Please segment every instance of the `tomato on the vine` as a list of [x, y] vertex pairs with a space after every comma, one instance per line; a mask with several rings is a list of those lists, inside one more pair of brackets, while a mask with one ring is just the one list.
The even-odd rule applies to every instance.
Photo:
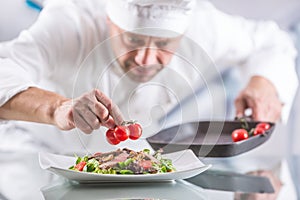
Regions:
[[258, 123], [256, 126], [256, 128], [261, 128], [266, 131], [267, 130], [269, 130], [271, 126], [270, 125], [269, 123], [261, 122], [262, 123]]
[[248, 138], [249, 136], [247, 130], [243, 129], [235, 129], [232, 133], [232, 140], [235, 142], [243, 140]]
[[124, 121], [122, 124], [122, 125], [117, 126], [113, 129], [108, 129], [106, 133], [106, 138], [109, 143], [113, 145], [116, 145], [123, 141], [127, 140], [129, 138], [133, 140], [137, 140], [142, 134], [142, 126], [134, 121]]
[[129, 133], [129, 138], [133, 140], [137, 140], [142, 134], [142, 129], [141, 125], [137, 123], [132, 123], [134, 124], [129, 124], [128, 127], [130, 134]]
[[115, 130], [113, 129], [108, 129], [106, 133], [106, 138], [109, 143], [113, 145], [116, 145], [120, 143], [120, 141], [117, 137], [116, 139], [115, 132]]
[[117, 139], [121, 141], [124, 141], [128, 139], [129, 137], [129, 128], [125, 126], [117, 126], [114, 130], [114, 134]]

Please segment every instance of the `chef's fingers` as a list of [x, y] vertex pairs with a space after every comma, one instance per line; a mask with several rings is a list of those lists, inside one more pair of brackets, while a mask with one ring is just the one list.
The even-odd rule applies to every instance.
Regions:
[[95, 90], [95, 95], [98, 101], [102, 103], [108, 110], [114, 121], [116, 125], [121, 125], [124, 120], [122, 114], [117, 105], [113, 103], [111, 99], [106, 96], [105, 94], [100, 91], [96, 89]]
[[244, 117], [245, 109], [249, 108], [247, 106], [247, 104], [244, 98], [242, 97], [244, 96], [239, 95], [241, 96], [239, 96], [236, 98], [234, 104], [235, 102], [236, 114], [236, 118], [240, 118]]
[[116, 104], [112, 104], [112, 106], [110, 112], [112, 116], [115, 121], [115, 122], [117, 125], [121, 125], [123, 123], [124, 119], [124, 118], [119, 108]]
[[76, 124], [76, 127], [83, 130], [85, 132], [90, 132], [90, 130], [87, 130], [86, 125], [84, 124], [86, 124], [93, 130], [100, 128], [100, 122], [97, 116], [93, 110], [94, 107], [95, 109], [95, 105], [97, 102], [94, 97], [94, 100], [89, 97], [92, 95], [88, 94], [84, 94], [84, 95], [74, 101], [73, 108], [73, 117]]
[[266, 121], [275, 122], [280, 118], [282, 110], [282, 106], [283, 106], [279, 99], [276, 97], [264, 97], [266, 98], [260, 99], [259, 98], [255, 100], [255, 104], [253, 114], [255, 120], [258, 121]]
[[111, 129], [115, 128], [115, 124], [116, 126], [115, 122], [111, 116], [109, 116], [109, 118], [105, 121], [102, 123], [102, 125], [107, 127], [107, 128]]
[[93, 129], [87, 122], [81, 114], [77, 112], [74, 112], [73, 115], [74, 121], [76, 128], [80, 129], [82, 131], [87, 134], [90, 134], [93, 130]]
[[92, 110], [94, 114], [98, 119], [100, 121], [101, 125], [105, 126], [110, 129], [112, 129], [116, 126], [115, 122], [111, 116], [110, 115], [109, 111], [101, 102], [97, 101], [92, 105], [94, 106], [89, 106], [91, 110]]
[[87, 123], [93, 130], [99, 129], [101, 124], [100, 124], [101, 122], [95, 113], [90, 108], [86, 108], [82, 114], [81, 115], [83, 118]]
[[253, 120], [257, 121], [262, 120], [260, 119], [264, 117], [262, 116], [261, 115], [265, 112], [263, 111], [265, 110], [261, 109], [263, 104], [259, 103], [257, 99], [252, 97], [248, 97], [247, 102], [249, 108], [251, 108], [252, 114], [252, 116], [251, 116]]
[[270, 102], [261, 95], [262, 96], [257, 95], [257, 93], [246, 93], [244, 96], [245, 101], [246, 101], [248, 109], [249, 108], [251, 108], [251, 116], [252, 120], [257, 121], [263, 121], [268, 119], [268, 117], [266, 116], [270, 111], [268, 107], [268, 105]]
[[257, 116], [262, 113], [260, 109], [258, 108], [262, 106], [257, 100], [253, 94], [249, 93], [249, 91], [243, 90], [236, 99], [235, 102], [236, 114], [236, 118], [248, 117], [252, 119], [253, 120], [257, 120]]

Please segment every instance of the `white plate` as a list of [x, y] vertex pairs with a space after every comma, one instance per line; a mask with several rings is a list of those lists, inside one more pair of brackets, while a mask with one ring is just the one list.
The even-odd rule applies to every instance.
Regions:
[[177, 171], [168, 173], [156, 174], [130, 175], [108, 174], [100, 174], [84, 172], [80, 172], [67, 169], [74, 164], [76, 158], [74, 157], [59, 155], [48, 153], [39, 153], [39, 160], [41, 168], [49, 170], [60, 176], [64, 177], [71, 180], [77, 181], [81, 183], [108, 182], [144, 182], [161, 181], [165, 181], [189, 178], [201, 173], [211, 167], [211, 165], [206, 165], [201, 162], [195, 155], [190, 149], [162, 155], [166, 158], [172, 159], [173, 165]]

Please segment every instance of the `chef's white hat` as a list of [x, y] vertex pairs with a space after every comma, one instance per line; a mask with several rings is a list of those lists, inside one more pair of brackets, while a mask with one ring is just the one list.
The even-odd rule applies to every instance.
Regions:
[[195, 4], [195, 0], [108, 0], [107, 9], [107, 14], [111, 21], [124, 30], [140, 34], [153, 36], [160, 37], [174, 37], [184, 33], [189, 23], [191, 14], [193, 10]]

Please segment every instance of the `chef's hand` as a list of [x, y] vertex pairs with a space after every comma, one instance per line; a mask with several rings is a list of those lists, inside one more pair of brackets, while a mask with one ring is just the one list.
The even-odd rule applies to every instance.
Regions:
[[252, 108], [252, 119], [258, 121], [266, 121], [275, 122], [279, 120], [281, 115], [282, 105], [278, 97], [277, 92], [273, 84], [268, 80], [260, 76], [253, 76], [249, 82], [245, 89], [242, 90], [238, 96], [235, 101], [236, 112], [236, 116], [239, 118], [244, 116], [244, 113], [247, 108]]
[[119, 125], [123, 122], [123, 118], [117, 106], [113, 104], [112, 100], [99, 90], [95, 89], [90, 92], [86, 93], [79, 97], [75, 99], [68, 99], [54, 111], [54, 117], [57, 127], [63, 130], [70, 130], [76, 127], [85, 133], [89, 134], [94, 130], [99, 129], [101, 125], [109, 128], [113, 128], [117, 125]]

